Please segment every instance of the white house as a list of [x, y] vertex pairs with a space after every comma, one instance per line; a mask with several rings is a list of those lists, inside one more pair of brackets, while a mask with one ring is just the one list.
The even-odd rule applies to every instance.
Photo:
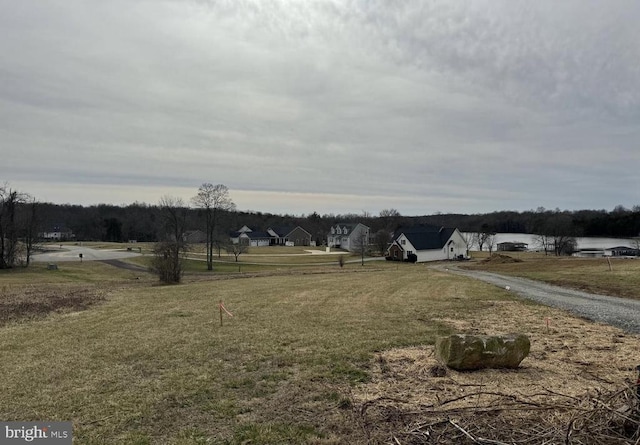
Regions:
[[467, 249], [465, 241], [457, 228], [448, 228], [424, 225], [415, 227], [398, 229], [394, 234], [394, 240], [387, 252], [387, 257], [393, 260], [403, 261], [408, 260], [410, 255], [416, 255], [417, 262], [423, 262], [445, 260], [451, 260], [466, 257]]
[[72, 230], [65, 227], [59, 226], [55, 226], [49, 231], [42, 233], [42, 237], [46, 240], [60, 241], [67, 240], [75, 238], [75, 236], [72, 231]]
[[358, 251], [363, 243], [369, 244], [370, 232], [370, 228], [360, 223], [338, 223], [330, 228], [330, 232], [327, 237], [327, 245], [330, 247], [338, 247], [346, 250], [352, 252]]

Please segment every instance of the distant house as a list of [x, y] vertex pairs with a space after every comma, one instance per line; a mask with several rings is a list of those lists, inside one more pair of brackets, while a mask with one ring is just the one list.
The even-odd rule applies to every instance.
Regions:
[[523, 242], [502, 242], [497, 244], [497, 251], [503, 251], [520, 252], [528, 250], [528, 244]]
[[272, 237], [272, 245], [282, 245], [305, 246], [310, 246], [312, 243], [312, 235], [300, 226], [285, 226], [283, 227], [270, 227], [267, 231]]
[[409, 260], [413, 257], [418, 262], [422, 262], [457, 259], [466, 257], [467, 248], [465, 241], [457, 228], [448, 228], [425, 225], [407, 228], [400, 228], [394, 232], [394, 239], [387, 252], [387, 258], [392, 260], [403, 261]]
[[618, 246], [609, 249], [605, 249], [608, 251], [604, 254], [608, 254], [611, 256], [628, 256], [626, 257], [635, 256], [640, 256], [640, 249], [633, 248], [624, 246]]
[[51, 241], [62, 241], [69, 240], [75, 238], [75, 236], [72, 231], [72, 230], [66, 227], [59, 225], [54, 226], [48, 231], [43, 232], [42, 237], [43, 239]]
[[190, 231], [186, 231], [183, 236], [183, 240], [189, 244], [206, 243], [206, 233], [200, 230], [192, 230]]
[[[242, 235], [253, 231], [252, 229], [245, 225], [237, 231], [231, 232], [230, 235], [230, 239], [233, 244], [237, 244], [240, 242], [240, 238]], [[243, 238], [248, 239], [248, 236]]]
[[585, 249], [580, 249], [576, 252], [573, 253], [573, 256], [580, 257], [604, 257], [605, 255], [605, 249], [597, 248], [583, 248]]
[[331, 227], [330, 232], [327, 236], [327, 247], [337, 247], [352, 252], [356, 252], [361, 247], [363, 243], [370, 244], [370, 228], [364, 224], [358, 223], [338, 223]]
[[254, 231], [247, 231], [239, 234], [239, 243], [245, 243], [251, 247], [258, 247], [267, 246], [271, 245], [272, 237], [268, 232]]

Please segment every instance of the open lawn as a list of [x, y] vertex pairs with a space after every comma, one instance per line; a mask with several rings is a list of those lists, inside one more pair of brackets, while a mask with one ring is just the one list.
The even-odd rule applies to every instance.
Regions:
[[[235, 274], [250, 274], [258, 272], [287, 272], [293, 269], [300, 271], [308, 270], [315, 271], [320, 270], [333, 272], [340, 269], [337, 256], [316, 256], [282, 257], [260, 256], [241, 258], [236, 262], [233, 256], [215, 257], [213, 265], [213, 271], [208, 271], [206, 263], [203, 256], [196, 256], [189, 254], [184, 263], [184, 270], [187, 275], [207, 275], [213, 278], [220, 278], [220, 275]], [[151, 266], [152, 256], [139, 256], [121, 261], [145, 267]], [[345, 261], [351, 261], [344, 264], [343, 269], [362, 268], [359, 257], [344, 255]], [[399, 265], [383, 261], [366, 262], [366, 268], [397, 268]]]
[[[101, 289], [101, 298], [79, 311], [64, 310], [28, 319], [8, 320], [0, 330], [1, 375], [0, 418], [7, 420], [72, 420], [76, 444], [282, 444], [395, 443], [393, 437], [407, 444], [418, 426], [429, 422], [430, 416], [415, 417], [427, 407], [427, 397], [458, 397], [495, 382], [509, 382], [520, 391], [539, 383], [551, 384], [562, 360], [569, 360], [555, 383], [566, 385], [568, 377], [586, 384], [571, 393], [603, 383], [576, 374], [575, 367], [590, 360], [592, 375], [616, 385], [628, 373], [639, 339], [565, 315], [559, 311], [516, 301], [510, 293], [486, 284], [419, 265], [380, 262], [362, 266], [320, 268], [299, 274], [298, 269], [262, 276], [240, 275], [222, 280], [202, 280], [200, 275], [186, 275], [184, 285], [158, 286], [153, 277], [100, 263], [63, 265], [57, 273], [41, 267], [0, 273], [1, 296], [28, 288], [30, 296], [58, 287]], [[531, 334], [535, 344], [521, 371], [466, 373], [448, 372], [444, 378], [430, 376], [434, 337], [454, 331], [506, 333], [515, 328]], [[224, 314], [220, 324], [220, 300], [234, 317]], [[590, 343], [585, 344], [580, 333], [589, 330]], [[593, 345], [598, 344], [597, 356], [589, 356]], [[487, 401], [469, 399], [475, 407]]]
[[553, 284], [599, 294], [640, 299], [640, 258], [633, 259], [611, 258], [609, 263], [606, 258], [586, 258], [545, 256], [541, 254], [502, 252], [500, 253], [520, 260], [522, 262], [486, 261], [488, 255], [485, 251], [484, 256], [480, 253], [474, 253], [474, 261], [468, 263], [468, 267], [543, 281]]
[[[277, 255], [281, 256], [288, 255], [304, 255], [309, 254], [311, 250], [322, 253], [326, 252], [324, 247], [306, 246], [261, 246], [259, 247], [248, 247], [248, 251], [247, 254], [252, 255]], [[189, 244], [189, 251], [192, 252], [205, 254], [206, 251], [204, 243]], [[225, 249], [221, 249], [222, 254], [225, 255]], [[214, 249], [214, 255], [217, 255], [217, 249]], [[334, 248], [331, 252], [335, 252], [338, 250]]]
[[[339, 256], [343, 256], [346, 261], [359, 260], [360, 257], [348, 253], [341, 255], [290, 255], [255, 255], [251, 254], [247, 255], [242, 254], [238, 258], [238, 263], [251, 264], [278, 265], [278, 264], [290, 266], [317, 264], [337, 264]], [[229, 263], [236, 263], [236, 258], [232, 255], [223, 254], [219, 257], [215, 255], [214, 262]], [[207, 257], [203, 254], [196, 254], [188, 253], [189, 258], [199, 259], [204, 261]]]

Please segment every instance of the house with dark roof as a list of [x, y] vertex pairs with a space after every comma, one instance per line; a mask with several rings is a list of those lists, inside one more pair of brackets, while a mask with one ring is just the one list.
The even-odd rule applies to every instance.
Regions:
[[256, 231], [250, 230], [252, 231], [246, 231], [241, 233], [238, 238], [240, 243], [243, 243], [251, 247], [256, 247], [267, 246], [271, 245], [272, 240], [272, 236], [268, 232]]
[[352, 252], [356, 252], [363, 246], [363, 242], [367, 247], [370, 243], [370, 228], [364, 224], [358, 223], [338, 223], [331, 227], [330, 232], [327, 236], [327, 246], [340, 248]]
[[270, 227], [266, 230], [272, 237], [272, 245], [308, 246], [312, 245], [312, 235], [300, 226], [284, 226], [282, 227]]
[[424, 225], [405, 228], [400, 228], [394, 232], [394, 239], [387, 252], [387, 258], [391, 260], [405, 261], [410, 259], [415, 255], [416, 262], [424, 262], [465, 258], [467, 254], [467, 246], [461, 234], [457, 228], [448, 228], [433, 226]]
[[[252, 229], [245, 225], [237, 231], [230, 232], [229, 237], [230, 235], [230, 239], [233, 244], [238, 244], [242, 235], [253, 231]], [[248, 236], [244, 236], [245, 241], [245, 243], [248, 238]]]

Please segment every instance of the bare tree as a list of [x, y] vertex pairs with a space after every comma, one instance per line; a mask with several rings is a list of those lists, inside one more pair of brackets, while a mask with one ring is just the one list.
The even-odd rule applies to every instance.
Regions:
[[185, 239], [187, 209], [182, 199], [168, 196], [162, 197], [159, 204], [160, 210], [161, 225], [159, 235], [160, 240], [155, 246], [154, 250], [155, 256], [153, 261], [153, 265], [158, 274], [161, 281], [168, 284], [177, 283], [181, 281], [183, 270], [183, 261], [186, 256], [187, 246]]
[[384, 209], [380, 211], [379, 216], [382, 220], [384, 224], [384, 228], [388, 231], [392, 231], [396, 229], [395, 226], [401, 216], [399, 212], [393, 208], [388, 209]]
[[382, 218], [392, 217], [396, 217], [401, 216], [397, 209], [393, 209], [395, 208], [391, 208], [389, 209], [385, 209], [381, 210], [379, 216]]
[[489, 244], [495, 242], [495, 232], [491, 230], [489, 224], [484, 223], [476, 234], [476, 241], [479, 247], [479, 250], [482, 251], [485, 244], [489, 245], [489, 253], [491, 254], [492, 250], [494, 246]]
[[25, 265], [29, 267], [38, 237], [38, 228], [39, 224], [38, 213], [38, 204], [32, 196], [25, 195], [24, 204], [22, 205], [20, 223], [21, 231], [20, 231], [25, 257]]
[[12, 268], [18, 262], [19, 244], [19, 230], [16, 218], [18, 205], [24, 201], [24, 195], [4, 185], [0, 189], [0, 269]]
[[494, 233], [487, 233], [486, 235], [485, 242], [487, 246], [489, 253], [490, 257], [491, 256], [493, 251], [496, 246], [495, 239], [496, 241], [496, 234]]
[[241, 239], [238, 243], [234, 243], [229, 241], [226, 247], [227, 254], [232, 254], [235, 258], [235, 262], [238, 262], [238, 257], [242, 254], [248, 252], [249, 248], [248, 242]]
[[570, 255], [577, 250], [577, 243], [575, 237], [567, 235], [555, 235], [554, 238], [554, 249], [556, 256], [565, 255]]
[[534, 235], [534, 240], [535, 242], [538, 246], [539, 247], [544, 250], [546, 256], [547, 254], [548, 256], [548, 252], [553, 250], [553, 236], [544, 234]]
[[487, 240], [487, 238], [489, 234], [486, 232], [476, 232], [474, 235], [475, 241], [478, 245], [479, 251], [483, 251], [483, 247], [485, 244]]
[[210, 183], [203, 183], [200, 187], [196, 196], [191, 199], [195, 206], [204, 210], [205, 214], [206, 228], [205, 227], [206, 237], [207, 269], [213, 271], [213, 250], [216, 243], [215, 238], [215, 233], [221, 212], [235, 210], [235, 205], [229, 195], [229, 190], [225, 185], [221, 184], [214, 185]]
[[369, 229], [361, 229], [357, 235], [355, 236], [352, 250], [356, 253], [360, 255], [361, 259], [361, 265], [364, 266], [364, 258], [369, 252], [370, 247], [369, 240]]
[[386, 229], [380, 229], [375, 235], [374, 241], [376, 248], [379, 252], [381, 256], [384, 256], [386, 251], [388, 247], [391, 242], [391, 235]]
[[469, 254], [472, 247], [475, 241], [475, 236], [476, 234], [472, 232], [460, 232], [466, 247], [466, 257], [469, 257]]
[[636, 251], [636, 256], [640, 256], [640, 237], [633, 237], [631, 241], [632, 249], [633, 247]]
[[577, 244], [574, 234], [575, 229], [570, 215], [566, 213], [560, 212], [558, 208], [547, 220], [547, 222], [542, 226], [542, 231], [551, 241], [551, 245], [556, 256], [565, 255], [570, 255], [576, 250]]
[[228, 234], [227, 236], [226, 236], [220, 233], [216, 230], [213, 237], [212, 242], [213, 246], [217, 252], [218, 259], [219, 257], [220, 259], [222, 249], [225, 249], [229, 240]]

